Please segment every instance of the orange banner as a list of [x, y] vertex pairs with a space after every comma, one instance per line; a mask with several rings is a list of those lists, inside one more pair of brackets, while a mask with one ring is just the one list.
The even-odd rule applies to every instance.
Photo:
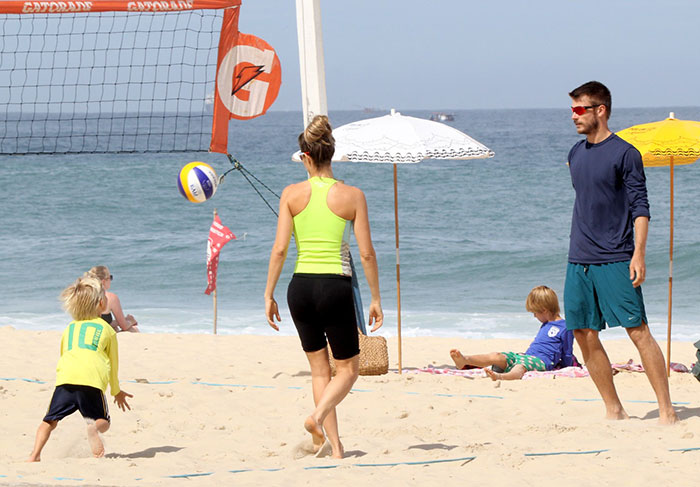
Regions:
[[161, 12], [206, 9], [219, 9], [237, 6], [241, 5], [241, 0], [191, 0], [135, 1], [113, 0], [97, 0], [95, 1], [0, 1], [0, 13], [28, 14], [67, 13], [79, 13], [109, 11]]
[[251, 35], [238, 32], [238, 9], [225, 10], [218, 55], [212, 133], [210, 152], [227, 153], [228, 133], [228, 125], [231, 118], [246, 120], [263, 115], [276, 99], [281, 85], [281, 69], [279, 59], [273, 48], [263, 40]]

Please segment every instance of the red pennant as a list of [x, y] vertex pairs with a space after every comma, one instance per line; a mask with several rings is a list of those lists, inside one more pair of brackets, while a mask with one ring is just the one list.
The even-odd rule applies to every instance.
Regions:
[[208, 285], [204, 294], [209, 294], [216, 289], [216, 283], [217, 271], [220, 249], [229, 241], [236, 238], [229, 228], [223, 225], [218, 215], [215, 216], [211, 226], [207, 246], [207, 271]]

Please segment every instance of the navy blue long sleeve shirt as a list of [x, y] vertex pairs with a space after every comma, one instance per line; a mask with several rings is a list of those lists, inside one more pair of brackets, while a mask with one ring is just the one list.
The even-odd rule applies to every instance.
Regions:
[[585, 264], [601, 264], [630, 260], [634, 251], [634, 220], [641, 216], [650, 217], [645, 177], [641, 155], [637, 149], [613, 133], [600, 143], [592, 144], [584, 139], [575, 144], [569, 152], [569, 167], [575, 194], [575, 199], [572, 219], [568, 260], [572, 263]]

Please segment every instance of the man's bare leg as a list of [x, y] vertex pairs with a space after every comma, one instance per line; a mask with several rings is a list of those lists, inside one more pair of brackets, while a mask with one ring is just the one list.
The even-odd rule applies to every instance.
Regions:
[[484, 372], [494, 381], [501, 380], [517, 380], [522, 379], [527, 369], [521, 364], [516, 364], [510, 371], [506, 373], [501, 373], [495, 372], [488, 368], [483, 368]]
[[41, 460], [40, 456], [43, 448], [47, 442], [52, 432], [56, 427], [59, 421], [49, 421], [51, 422], [42, 421], [37, 430], [35, 440], [34, 448], [27, 461], [30, 462], [38, 462]]
[[606, 419], [614, 420], [627, 419], [629, 418], [622, 405], [619, 398], [614, 385], [611, 365], [607, 354], [600, 341], [598, 331], [589, 329], [575, 329], [574, 335], [579, 346], [582, 352], [585, 365], [604, 402], [606, 409]]
[[458, 349], [451, 349], [450, 355], [458, 369], [461, 369], [468, 365], [470, 365], [483, 368], [495, 365], [503, 369], [507, 368], [507, 363], [506, 358], [503, 354], [496, 352], [486, 354], [472, 355], [463, 355]]
[[671, 402], [668, 381], [663, 354], [658, 344], [651, 334], [649, 329], [646, 323], [642, 323], [641, 327], [627, 328], [626, 331], [639, 352], [643, 367], [650, 383], [656, 395], [659, 407], [659, 423], [664, 424], [672, 424], [679, 421]]

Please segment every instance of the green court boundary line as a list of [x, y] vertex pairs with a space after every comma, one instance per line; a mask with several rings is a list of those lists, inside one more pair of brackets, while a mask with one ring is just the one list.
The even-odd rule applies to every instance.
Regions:
[[[303, 386], [287, 386], [223, 383], [210, 382], [197, 380], [188, 382], [191, 384], [214, 387], [248, 388], [255, 389], [276, 389], [283, 388], [294, 390], [302, 390]], [[474, 398], [487, 399], [506, 399], [506, 397], [497, 395], [446, 393], [424, 393], [408, 391], [402, 393], [410, 395], [430, 395], [440, 397]], [[180, 383], [182, 381], [175, 380], [171, 380], [147, 382], [136, 380], [129, 380], [124, 382], [149, 385], [166, 385]], [[0, 377], [0, 380], [7, 381], [21, 381], [40, 384], [45, 384], [48, 382], [35, 379], [21, 378], [6, 378]], [[603, 400], [599, 398], [557, 398], [558, 401], [564, 401], [568, 400], [578, 402], [598, 402]], [[622, 400], [622, 402], [629, 403], [657, 404], [656, 400]], [[353, 388], [350, 392], [364, 393], [377, 392], [372, 389], [361, 389]], [[691, 401], [672, 401], [672, 405], [690, 405]]]
[[[302, 470], [325, 470], [344, 467], [371, 468], [372, 467], [380, 468], [385, 467], [408, 466], [423, 466], [447, 463], [465, 462], [464, 464], [477, 460], [477, 456], [467, 456], [463, 457], [429, 460], [403, 461], [394, 462], [338, 464], [306, 466]], [[596, 450], [570, 451], [542, 452], [524, 453], [523, 456], [531, 458], [565, 455], [595, 455], [610, 451], [610, 449], [600, 449]], [[223, 473], [236, 474], [250, 472], [276, 472], [286, 470], [286, 467], [271, 467], [267, 468], [248, 468], [228, 470]], [[177, 479], [185, 479], [210, 476], [218, 472], [206, 472], [175, 474], [158, 477], [156, 478]], [[82, 482], [87, 481], [83, 478], [78, 478], [55, 476], [51, 480]], [[691, 451], [700, 451], [700, 447], [682, 448], [668, 449], [669, 452], [679, 452], [683, 453]], [[5, 479], [10, 479], [8, 475], [0, 474], [0, 478]], [[140, 477], [133, 480], [144, 480], [144, 478]], [[15, 478], [24, 478], [20, 474]]]
[[549, 452], [529, 453], [525, 453], [524, 456], [529, 457], [553, 456], [560, 455], [576, 455], [597, 454], [609, 451], [609, 449], [599, 449], [601, 450], [578, 451], [571, 451]]

